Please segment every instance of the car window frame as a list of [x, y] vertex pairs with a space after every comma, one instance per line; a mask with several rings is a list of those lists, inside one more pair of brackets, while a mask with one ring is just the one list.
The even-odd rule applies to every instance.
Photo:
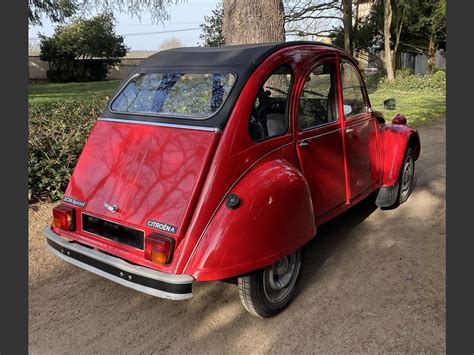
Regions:
[[[360, 71], [357, 66], [345, 57], [339, 57], [339, 66], [338, 70], [339, 74], [339, 81], [341, 97], [340, 98], [342, 108], [341, 112], [343, 117], [346, 122], [353, 121], [372, 114], [371, 104], [370, 103], [363, 78]], [[341, 67], [343, 64], [347, 64], [353, 68], [356, 72], [359, 80], [361, 90], [365, 105], [366, 111], [353, 116], [348, 118], [344, 113], [343, 104], [344, 106], [344, 94], [343, 81]]]
[[[183, 115], [157, 113], [141, 112], [117, 111], [112, 109], [112, 105], [115, 101], [122, 93], [131, 81], [142, 75], [179, 72], [181, 70], [166, 69], [159, 72], [155, 71], [141, 71], [133, 74], [124, 82], [119, 85], [119, 88], [113, 97], [107, 102], [107, 108], [111, 114], [114, 114], [130, 116], [162, 118], [174, 119], [191, 121], [205, 121], [211, 119], [219, 113], [225, 105], [229, 97], [236, 86], [239, 79], [238, 74], [234, 71], [226, 70], [223, 74], [231, 74], [234, 78], [234, 82], [226, 98], [216, 111], [205, 117], [195, 117]], [[209, 74], [208, 70], [200, 70], [188, 69], [187, 74]], [[132, 118], [128, 118], [126, 119], [137, 120]]]
[[[313, 130], [322, 129], [328, 127], [332, 125], [339, 126], [341, 121], [340, 112], [340, 96], [338, 88], [339, 88], [340, 82], [339, 74], [340, 70], [338, 68], [339, 63], [336, 56], [331, 55], [331, 56], [319, 58], [311, 63], [304, 71], [302, 74], [303, 82], [298, 90], [297, 95], [298, 99], [297, 99], [295, 115], [295, 125], [298, 132], [307, 132]], [[300, 103], [301, 97], [306, 81], [306, 79], [313, 71], [316, 67], [327, 62], [333, 62], [335, 67], [335, 71], [334, 73], [335, 77], [336, 105], [337, 118], [335, 121], [326, 123], [320, 125], [307, 128], [303, 129], [299, 127], [299, 121], [298, 117], [300, 109]]]
[[278, 135], [268, 136], [257, 140], [252, 138], [251, 134], [250, 136], [249, 126], [251, 114], [247, 120], [247, 132], [250, 139], [253, 143], [259, 143], [266, 142], [275, 138], [281, 137], [286, 135], [291, 132], [291, 105], [290, 107], [295, 80], [295, 73], [290, 63], [288, 62], [284, 62], [276, 67], [262, 82], [258, 87], [258, 90], [251, 104], [253, 108], [258, 97], [258, 93], [260, 89], [268, 80], [274, 74], [283, 67], [286, 67], [289, 71], [291, 78], [290, 83], [288, 88], [287, 99], [285, 110], [285, 114], [287, 119], [287, 124], [286, 131]]

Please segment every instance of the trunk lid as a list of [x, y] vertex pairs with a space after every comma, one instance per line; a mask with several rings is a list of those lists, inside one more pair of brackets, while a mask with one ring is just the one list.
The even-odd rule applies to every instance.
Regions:
[[[65, 194], [65, 200], [79, 201], [76, 205], [84, 204], [82, 211], [97, 216], [140, 227], [157, 229], [173, 234], [182, 234], [192, 211], [218, 140], [219, 135], [212, 131], [187, 128], [178, 128], [145, 123], [113, 122], [99, 119], [90, 135], [76, 166]], [[113, 212], [111, 206], [116, 206], [117, 210]]]

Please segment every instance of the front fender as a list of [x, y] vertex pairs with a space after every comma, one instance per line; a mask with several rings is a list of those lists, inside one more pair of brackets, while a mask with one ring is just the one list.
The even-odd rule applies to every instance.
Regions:
[[185, 272], [202, 281], [222, 279], [240, 275], [270, 265], [303, 245], [315, 235], [316, 229], [309, 187], [301, 173], [285, 160], [274, 160], [257, 165], [249, 172], [231, 189], [231, 193], [240, 197], [240, 205], [235, 209], [229, 209], [223, 201], [197, 244]]
[[403, 125], [386, 125], [381, 128], [380, 136], [382, 151], [382, 160], [381, 164], [382, 170], [382, 186], [392, 186], [396, 184], [399, 178], [401, 168], [407, 147], [412, 144], [414, 151], [414, 156], [415, 160], [419, 158], [421, 148], [419, 135], [417, 130], [411, 127]]

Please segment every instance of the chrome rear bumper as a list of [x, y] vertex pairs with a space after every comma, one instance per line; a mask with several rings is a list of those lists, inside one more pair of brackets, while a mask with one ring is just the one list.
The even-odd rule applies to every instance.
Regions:
[[176, 300], [184, 300], [192, 298], [192, 284], [194, 277], [187, 275], [178, 275], [168, 274], [158, 271], [129, 263], [122, 259], [103, 253], [99, 251], [68, 240], [52, 231], [48, 226], [44, 231], [50, 251], [60, 258], [72, 264], [122, 285], [150, 295], [162, 298]]

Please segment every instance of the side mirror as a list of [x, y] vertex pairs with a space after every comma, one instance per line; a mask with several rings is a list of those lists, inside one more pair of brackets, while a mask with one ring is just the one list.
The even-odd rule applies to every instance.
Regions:
[[392, 119], [392, 123], [395, 124], [402, 125], [406, 125], [407, 123], [407, 119], [404, 115], [398, 114]]
[[352, 107], [353, 106], [344, 104], [343, 107], [345, 117], [346, 116], [352, 113]]
[[383, 103], [384, 109], [389, 110], [395, 110], [396, 108], [396, 103], [395, 98], [390, 98], [383, 101]]
[[382, 112], [378, 111], [375, 111], [373, 112], [376, 119], [378, 123], [382, 123], [380, 124], [386, 123], [386, 121], [384, 117], [384, 114]]

